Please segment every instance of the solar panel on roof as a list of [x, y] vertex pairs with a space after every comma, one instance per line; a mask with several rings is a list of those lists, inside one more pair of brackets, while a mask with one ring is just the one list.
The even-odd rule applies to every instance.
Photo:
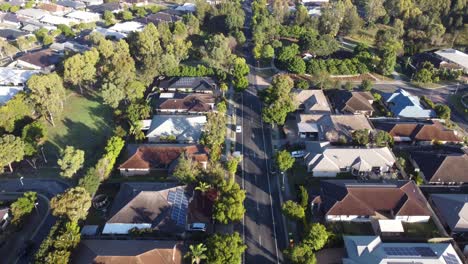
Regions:
[[[186, 218], [188, 206], [188, 198], [185, 194], [184, 190], [182, 188], [178, 188], [173, 192], [169, 192], [174, 194], [171, 195], [171, 199], [173, 199], [173, 202], [171, 215], [171, 219], [175, 221], [177, 225], [185, 225], [186, 223]], [[169, 196], [168, 194], [168, 198], [169, 200]]]
[[443, 255], [443, 257], [446, 263], [449, 264], [460, 264], [459, 260], [458, 259], [455, 255], [448, 253], [447, 255]]
[[432, 257], [436, 256], [436, 255], [431, 248], [427, 247], [385, 247], [383, 248], [386, 254], [390, 256], [417, 256]]

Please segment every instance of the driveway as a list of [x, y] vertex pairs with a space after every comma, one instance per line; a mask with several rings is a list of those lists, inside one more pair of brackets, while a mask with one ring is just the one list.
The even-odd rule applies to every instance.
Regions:
[[322, 264], [341, 264], [342, 262], [342, 258], [346, 256], [345, 249], [343, 248], [326, 248], [328, 249], [323, 249], [319, 251], [316, 253], [317, 263]]

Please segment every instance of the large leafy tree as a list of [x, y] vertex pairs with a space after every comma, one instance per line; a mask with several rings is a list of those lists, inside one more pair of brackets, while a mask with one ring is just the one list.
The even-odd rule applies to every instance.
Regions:
[[242, 255], [247, 248], [238, 232], [235, 232], [232, 234], [223, 235], [219, 234], [215, 234], [208, 238], [206, 245], [208, 249], [207, 254], [207, 262], [213, 264], [240, 263]]
[[378, 147], [392, 146], [394, 144], [394, 140], [392, 136], [387, 132], [382, 130], [378, 130], [374, 135], [374, 137], [373, 139], [375, 143]]
[[83, 150], [76, 149], [72, 146], [68, 146], [61, 152], [61, 157], [57, 162], [60, 167], [61, 171], [60, 175], [65, 177], [70, 178], [83, 166], [84, 160], [84, 156], [85, 154]]
[[219, 196], [215, 203], [213, 216], [217, 221], [221, 223], [226, 224], [230, 222], [236, 222], [242, 220], [245, 210], [243, 203], [245, 199], [246, 195], [245, 191], [241, 189], [237, 183], [233, 181], [223, 181], [219, 187]]
[[278, 167], [282, 173], [283, 172], [284, 172], [291, 168], [294, 164], [295, 160], [287, 150], [283, 150], [276, 153], [276, 160]]
[[282, 211], [284, 215], [291, 219], [298, 220], [304, 219], [305, 217], [305, 212], [304, 207], [303, 207], [297, 203], [291, 200], [289, 200], [282, 204]]
[[63, 109], [65, 98], [66, 97], [65, 90], [61, 77], [55, 73], [50, 74], [42, 75], [34, 75], [28, 80], [27, 85], [31, 91], [30, 96], [31, 100], [35, 103], [37, 109], [41, 114], [45, 116], [48, 121], [55, 127], [54, 117], [60, 114]]
[[18, 198], [16, 201], [11, 204], [10, 209], [12, 213], [13, 216], [12, 223], [18, 226], [19, 226], [22, 221], [26, 215], [28, 215], [34, 209], [37, 198], [37, 194], [34, 192], [25, 192], [22, 197]]
[[24, 151], [25, 155], [31, 158], [26, 159], [30, 164], [34, 168], [36, 168], [35, 162], [36, 158], [35, 157], [39, 148], [45, 141], [47, 136], [47, 132], [46, 128], [42, 122], [36, 121], [27, 125], [23, 128], [21, 137], [24, 143]]
[[303, 243], [307, 245], [316, 251], [320, 250], [325, 246], [328, 241], [330, 235], [331, 234], [327, 231], [325, 226], [319, 223], [313, 223], [306, 231], [306, 233], [303, 240]]
[[87, 83], [93, 83], [96, 78], [96, 65], [99, 59], [99, 52], [94, 48], [88, 51], [87, 51], [82, 54], [77, 54], [69, 58], [64, 61], [64, 80], [70, 83], [79, 87], [81, 93], [83, 93], [82, 86]]
[[58, 195], [52, 198], [50, 205], [51, 205], [53, 215], [55, 216], [68, 218], [71, 221], [75, 221], [81, 220], [86, 218], [88, 210], [91, 206], [91, 196], [84, 188], [80, 187], [76, 187], [68, 189], [63, 193]]
[[21, 92], [14, 96], [11, 100], [7, 101], [5, 105], [0, 106], [0, 128], [7, 132], [12, 133], [15, 129], [15, 125], [19, 121], [27, 117], [32, 116], [34, 110], [30, 103], [28, 102], [28, 98], [25, 93]]
[[221, 153], [221, 147], [225, 140], [226, 130], [226, 116], [223, 114], [215, 112], [211, 112], [207, 114], [207, 122], [205, 125], [202, 140], [202, 144], [206, 145], [210, 150], [210, 158], [213, 160], [218, 160]]
[[24, 143], [19, 137], [15, 137], [14, 135], [7, 134], [0, 138], [0, 172], [4, 172], [4, 167], [8, 165], [11, 172], [13, 172], [12, 163], [17, 162], [22, 160], [25, 154], [24, 149], [25, 148]]
[[293, 96], [291, 93], [294, 83], [290, 77], [286, 75], [277, 75], [273, 78], [272, 85], [266, 89], [263, 95], [264, 104], [265, 104], [262, 110], [262, 117], [265, 122], [273, 124], [277, 124], [282, 125], [285, 121], [288, 113], [294, 111], [296, 107], [293, 100]]
[[301, 243], [286, 249], [284, 251], [285, 256], [294, 264], [316, 264], [317, 262], [313, 249], [307, 245]]
[[199, 173], [199, 171], [196, 165], [198, 165], [189, 157], [188, 157], [186, 153], [182, 153], [178, 159], [177, 164], [173, 172], [173, 176], [177, 178], [181, 183], [188, 184], [196, 182], [196, 178]]
[[352, 138], [354, 143], [358, 145], [364, 146], [368, 144], [369, 142], [369, 137], [370, 131], [367, 129], [360, 129], [362, 130], [357, 130], [352, 133]]

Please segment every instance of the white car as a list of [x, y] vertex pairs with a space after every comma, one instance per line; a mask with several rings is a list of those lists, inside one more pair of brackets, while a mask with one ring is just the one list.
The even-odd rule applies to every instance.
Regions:
[[235, 129], [236, 133], [241, 133], [242, 131], [242, 127], [239, 125], [237, 125], [236, 127], [236, 131]]
[[305, 156], [306, 155], [305, 151], [301, 150], [299, 151], [295, 151], [291, 152], [291, 156], [294, 158], [301, 158]]
[[187, 231], [197, 231], [206, 232], [206, 227], [208, 226], [204, 223], [193, 223], [187, 226]]

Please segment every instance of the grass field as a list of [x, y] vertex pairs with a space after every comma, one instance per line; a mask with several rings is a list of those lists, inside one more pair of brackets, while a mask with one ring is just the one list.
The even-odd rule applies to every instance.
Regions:
[[72, 92], [67, 99], [64, 108], [62, 116], [58, 118], [54, 127], [47, 123], [48, 133], [48, 140], [44, 147], [44, 151], [49, 163], [55, 163], [59, 155], [60, 151], [68, 145], [85, 151], [85, 166], [93, 165], [102, 153], [104, 147], [108, 138], [111, 134], [113, 130], [113, 117], [111, 108], [103, 104], [99, 101], [93, 98], [90, 99]]

